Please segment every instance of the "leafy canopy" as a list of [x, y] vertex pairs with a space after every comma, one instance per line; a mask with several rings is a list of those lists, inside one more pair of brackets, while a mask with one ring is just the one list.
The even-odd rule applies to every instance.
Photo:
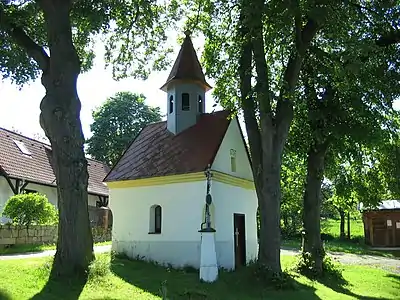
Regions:
[[150, 123], [161, 121], [160, 107], [153, 108], [145, 104], [145, 97], [142, 93], [140, 95], [129, 92], [118, 92], [115, 96], [108, 98], [104, 104], [92, 113], [94, 121], [91, 125], [92, 137], [87, 140], [88, 148], [87, 152], [93, 157], [98, 160], [105, 162], [111, 166], [117, 161], [130, 142], [135, 138], [144, 127]]
[[[73, 42], [81, 62], [81, 71], [88, 71], [91, 67], [95, 56], [94, 49], [94, 44], [99, 41], [98, 37], [101, 36], [101, 42], [105, 48], [105, 57], [106, 65], [112, 65], [113, 77], [117, 79], [127, 76], [133, 76], [137, 78], [146, 78], [151, 70], [159, 70], [165, 67], [172, 49], [167, 43], [166, 31], [173, 26], [179, 16], [176, 12], [178, 8], [177, 1], [135, 0], [81, 0], [79, 1], [71, 1], [72, 8], [70, 13], [73, 38]], [[44, 16], [39, 1], [27, 0], [0, 0], [0, 78], [9, 79], [17, 85], [21, 85], [37, 78], [41, 75], [39, 64], [31, 57], [44, 50], [47, 55], [50, 55]]]
[[31, 225], [42, 225], [53, 224], [57, 222], [57, 212], [55, 208], [48, 200], [46, 196], [38, 193], [26, 193], [12, 196], [6, 203], [2, 216], [12, 219], [13, 223], [26, 226]]

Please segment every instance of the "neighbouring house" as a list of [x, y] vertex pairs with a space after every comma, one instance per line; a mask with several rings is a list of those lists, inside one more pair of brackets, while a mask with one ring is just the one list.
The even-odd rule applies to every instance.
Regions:
[[376, 208], [365, 210], [363, 212], [363, 217], [365, 240], [366, 244], [375, 247], [400, 247], [400, 200], [387, 200], [381, 202]]
[[237, 117], [230, 118], [230, 111], [219, 111], [205, 114], [205, 93], [212, 88], [206, 81], [189, 35], [187, 34], [167, 81], [161, 89], [166, 92], [167, 121], [151, 124], [145, 127], [133, 141], [105, 179], [110, 191], [110, 207], [113, 213], [112, 249], [118, 253], [123, 253], [132, 258], [137, 257], [176, 267], [191, 266], [201, 269], [204, 235], [198, 231], [205, 226], [206, 198], [208, 181], [205, 174], [206, 170], [212, 174], [210, 193], [212, 201], [207, 212], [209, 223], [216, 232], [212, 232], [214, 241], [207, 251], [216, 257], [216, 265], [230, 270], [257, 258], [257, 236], [256, 213], [258, 206], [248, 150]]
[[[53, 205], [57, 206], [57, 184], [54, 172], [52, 166], [52, 159], [51, 146], [47, 144], [24, 136], [8, 130], [0, 128], [0, 213], [2, 212], [6, 202], [11, 196], [21, 193], [38, 192], [46, 195], [48, 199]], [[95, 207], [108, 206], [108, 189], [103, 180], [109, 169], [104, 163], [90, 159], [88, 159], [88, 168], [89, 178], [88, 191], [89, 195], [88, 198], [89, 212], [92, 223], [101, 213]], [[8, 219], [0, 216], [0, 222], [5, 223]]]

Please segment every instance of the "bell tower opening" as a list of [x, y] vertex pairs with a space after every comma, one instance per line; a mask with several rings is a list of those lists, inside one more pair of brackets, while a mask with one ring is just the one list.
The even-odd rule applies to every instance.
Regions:
[[167, 127], [170, 132], [177, 134], [196, 124], [199, 115], [205, 112], [205, 93], [211, 89], [211, 87], [206, 80], [191, 40], [189, 31], [184, 32], [186, 35], [172, 69], [165, 84], [160, 88], [167, 93], [168, 104]]

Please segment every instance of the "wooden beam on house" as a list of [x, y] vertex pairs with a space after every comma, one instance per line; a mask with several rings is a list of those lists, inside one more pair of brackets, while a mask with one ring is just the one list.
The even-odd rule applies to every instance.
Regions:
[[104, 196], [98, 195], [99, 201], [99, 206], [102, 207], [107, 207], [108, 205], [108, 196]]
[[23, 181], [23, 183], [21, 187], [20, 188], [20, 193], [22, 193], [25, 189], [29, 183], [29, 181]]
[[18, 194], [18, 192], [16, 187], [17, 186], [13, 184], [10, 177], [8, 175], [1, 167], [0, 170], [0, 175], [4, 177], [9, 185], [11, 189], [14, 194], [14, 195]]

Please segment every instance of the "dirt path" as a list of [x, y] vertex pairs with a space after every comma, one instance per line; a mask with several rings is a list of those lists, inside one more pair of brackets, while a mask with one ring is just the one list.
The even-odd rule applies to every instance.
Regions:
[[[390, 258], [377, 256], [367, 255], [359, 255], [347, 253], [330, 252], [329, 255], [341, 263], [345, 264], [364, 265], [376, 267], [400, 274], [400, 259]], [[17, 259], [34, 258], [42, 257], [51, 256], [55, 254], [55, 250], [50, 250], [36, 253], [28, 253], [20, 254], [4, 255], [0, 256], [0, 261], [3, 260]], [[105, 245], [101, 246], [95, 246], [94, 249], [95, 253], [100, 253], [109, 252], [111, 249], [111, 245]], [[285, 248], [286, 249], [281, 249], [281, 254], [284, 255], [292, 256], [296, 255], [300, 253], [298, 250]]]
[[[382, 268], [382, 269], [400, 274], [400, 259], [369, 255], [364, 255], [336, 252], [329, 252], [328, 254], [336, 260], [343, 264], [360, 265], [364, 265]], [[291, 249], [281, 249], [281, 255], [289, 255], [293, 256], [301, 253], [297, 250]]]
[[[3, 260], [20, 259], [31, 258], [35, 258], [51, 256], [55, 254], [56, 250], [48, 250], [41, 252], [18, 254], [0, 255], [0, 261]], [[105, 245], [101, 246], [94, 246], [94, 252], [96, 253], [100, 253], [109, 252], [111, 249], [111, 245]]]

